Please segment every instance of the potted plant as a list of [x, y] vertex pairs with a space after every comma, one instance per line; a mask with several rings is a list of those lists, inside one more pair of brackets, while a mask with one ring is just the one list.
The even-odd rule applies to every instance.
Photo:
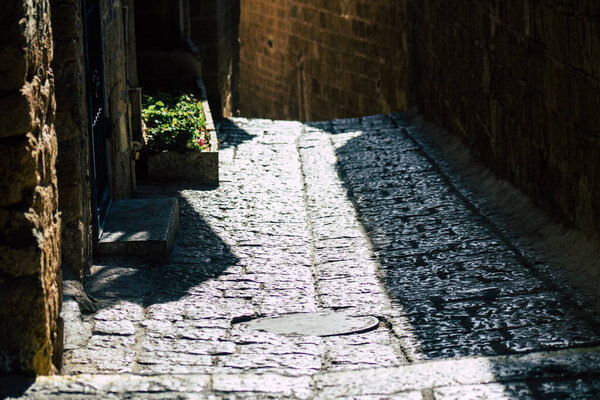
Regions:
[[144, 131], [148, 158], [148, 179], [162, 181], [187, 180], [209, 185], [218, 185], [218, 144], [207, 102], [199, 100], [192, 94], [174, 95], [157, 91], [154, 95], [143, 95], [143, 108], [142, 115], [145, 127]]

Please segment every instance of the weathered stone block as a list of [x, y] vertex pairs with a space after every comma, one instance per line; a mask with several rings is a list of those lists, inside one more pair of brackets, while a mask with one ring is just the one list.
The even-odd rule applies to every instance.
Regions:
[[57, 5], [52, 7], [52, 27], [53, 39], [56, 41], [72, 38], [78, 34], [78, 29], [77, 8], [74, 4], [64, 3], [66, 4]]
[[81, 76], [76, 69], [75, 65], [63, 64], [55, 68], [56, 90], [56, 95], [57, 109], [60, 111], [76, 109], [83, 100], [81, 94], [81, 90], [82, 82], [80, 81]]
[[52, 344], [59, 340], [57, 320], [60, 307], [60, 278], [57, 274], [60, 264], [60, 220], [57, 210], [57, 185], [55, 171], [57, 143], [53, 125], [55, 108], [52, 70], [50, 66], [52, 51], [49, 4], [47, 0], [8, 0], [3, 2], [0, 11], [0, 91], [2, 95], [0, 107], [4, 112], [0, 114], [0, 220], [0, 341], [0, 373], [19, 372], [30, 374], [47, 374], [51, 372]]
[[23, 46], [13, 45], [4, 47], [2, 52], [0, 52], [0, 92], [18, 90], [21, 86], [27, 74], [28, 64], [24, 56]]
[[0, 137], [4, 137], [22, 135], [28, 132], [32, 131], [32, 126], [33, 124], [31, 112], [31, 105], [26, 97], [19, 93], [14, 93], [0, 97], [0, 109], [9, 111], [0, 113]]
[[60, 191], [60, 196], [59, 200], [60, 208], [61, 209], [66, 211], [65, 219], [67, 222], [71, 222], [75, 219], [81, 218], [83, 214], [82, 207], [82, 202], [81, 187], [76, 184], [71, 184], [73, 185], [61, 186]]
[[1, 147], [3, 157], [0, 158], [0, 188], [3, 195], [0, 199], [0, 206], [4, 206], [17, 203], [22, 200], [24, 190], [33, 188], [38, 182], [37, 148], [38, 142], [31, 134], [23, 136], [20, 136], [8, 142], [3, 143]]
[[2, 234], [0, 241], [0, 274], [9, 274], [15, 276], [28, 275], [32, 275], [39, 271], [42, 257], [43, 243], [43, 232], [40, 231], [35, 221], [35, 216], [29, 213], [25, 214], [19, 211], [13, 211], [2, 209], [0, 211], [0, 230]]
[[62, 255], [62, 266], [68, 269], [72, 276], [76, 279], [83, 279], [83, 274], [87, 265], [85, 252], [87, 237], [86, 232], [89, 228], [83, 224], [79, 219], [70, 224], [65, 219], [64, 228], [62, 232], [62, 245], [61, 249]]
[[150, 179], [158, 181], [190, 181], [210, 185], [218, 185], [218, 152], [189, 152], [185, 153], [169, 152], [162, 152], [149, 157], [148, 164], [148, 172]]
[[0, 335], [2, 342], [0, 353], [0, 373], [17, 372], [30, 374], [34, 371], [42, 374], [49, 374], [51, 370], [51, 361], [52, 351], [50, 329], [50, 316], [46, 308], [46, 299], [41, 279], [35, 275], [16, 278], [0, 274], [0, 302], [3, 306], [2, 317], [0, 321]]

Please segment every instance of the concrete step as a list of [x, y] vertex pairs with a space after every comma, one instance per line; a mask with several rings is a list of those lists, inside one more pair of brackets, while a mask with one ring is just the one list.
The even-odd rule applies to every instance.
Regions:
[[153, 198], [151, 199], [129, 199], [114, 201], [107, 218], [104, 229], [100, 237], [97, 248], [97, 254], [104, 255], [131, 257], [154, 261], [167, 261], [169, 254], [173, 247], [179, 226], [179, 206], [176, 198]]

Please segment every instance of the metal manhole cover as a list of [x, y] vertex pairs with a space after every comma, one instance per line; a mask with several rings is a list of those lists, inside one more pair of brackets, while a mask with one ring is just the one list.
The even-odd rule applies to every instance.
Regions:
[[262, 318], [240, 324], [242, 328], [248, 330], [257, 330], [281, 335], [294, 336], [320, 336], [322, 337], [344, 335], [368, 331], [375, 328], [379, 322], [377, 318], [371, 316], [363, 317], [352, 317], [343, 313], [325, 312], [320, 313], [298, 313], [279, 316]]

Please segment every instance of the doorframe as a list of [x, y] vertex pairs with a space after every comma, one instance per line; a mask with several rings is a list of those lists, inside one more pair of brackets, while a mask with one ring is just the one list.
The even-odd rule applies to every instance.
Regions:
[[[89, 136], [88, 135], [91, 201], [93, 242], [97, 243], [101, 234], [112, 202], [111, 189], [110, 154], [106, 140], [110, 137], [110, 121], [107, 117], [107, 108], [104, 67], [103, 34], [101, 4], [102, 0], [81, 0], [82, 8], [83, 41], [85, 65], [86, 96]], [[98, 18], [95, 22], [97, 32], [93, 33], [99, 42], [97, 51], [100, 60], [97, 71], [100, 82], [99, 86], [102, 105], [97, 111], [93, 109], [92, 99], [93, 85], [94, 78], [91, 70], [89, 53], [90, 33], [88, 23], [88, 11], [90, 2], [94, 2], [96, 9], [92, 11], [96, 14], [93, 18]], [[101, 194], [98, 193], [97, 170], [98, 166], [95, 139], [95, 126], [98, 122], [102, 125], [100, 132], [104, 137], [106, 153], [104, 157], [106, 164], [106, 186]]]

